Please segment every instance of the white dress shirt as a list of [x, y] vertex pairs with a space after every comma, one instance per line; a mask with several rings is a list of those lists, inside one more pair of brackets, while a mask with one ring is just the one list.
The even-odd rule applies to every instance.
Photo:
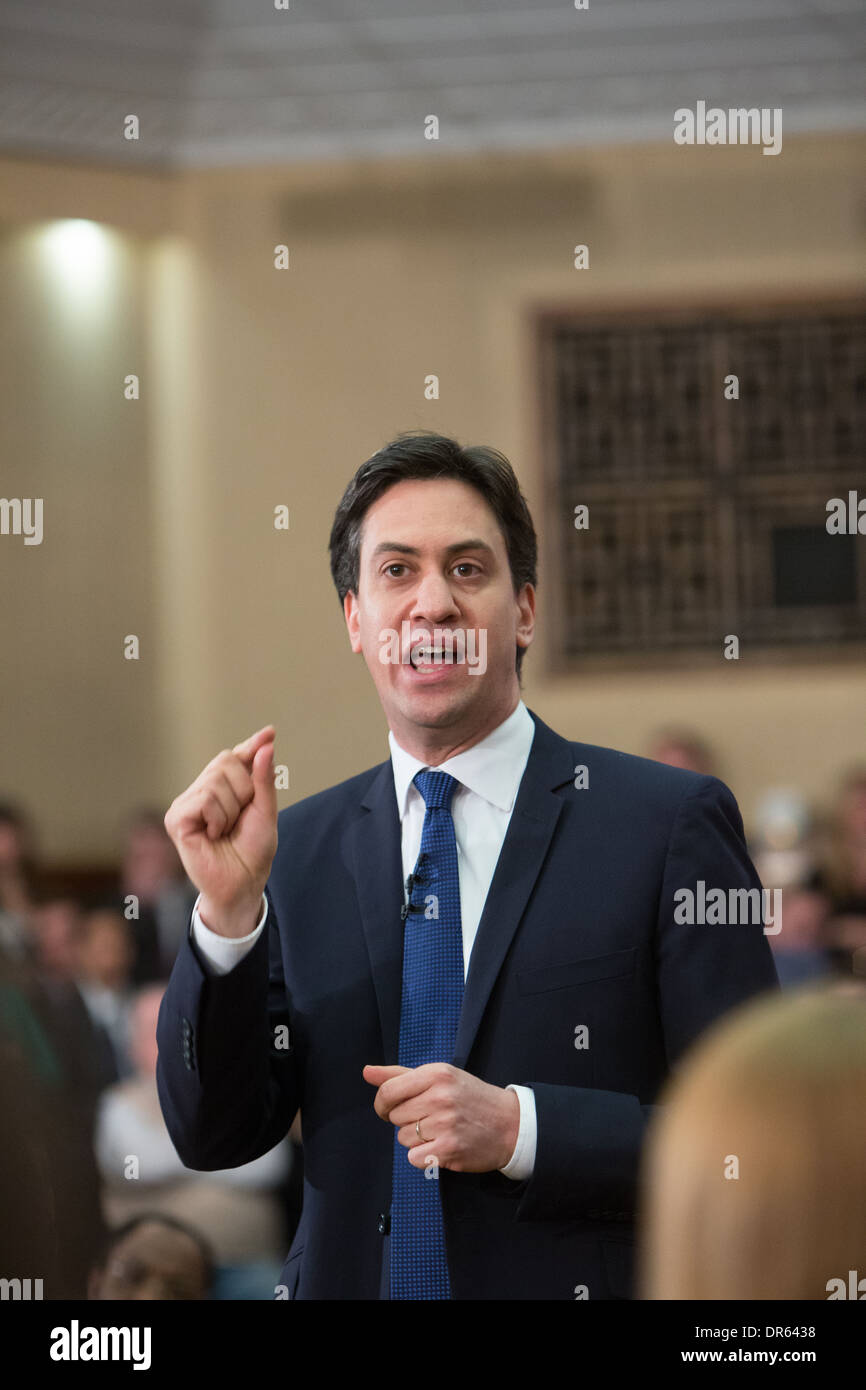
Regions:
[[[507, 830], [536, 729], [523, 701], [492, 733], [471, 748], [443, 762], [437, 769], [451, 774], [457, 781], [451, 804], [457, 851], [465, 980], [480, 919]], [[402, 861], [404, 882], [414, 868], [420, 848], [425, 809], [424, 801], [412, 780], [418, 771], [430, 766], [403, 749], [389, 731], [389, 742], [401, 832]], [[249, 952], [263, 929], [268, 915], [266, 900], [255, 931], [241, 938], [225, 938], [207, 928], [198, 913], [198, 898], [194, 907], [191, 930], [200, 954], [215, 974], [226, 974]], [[527, 1086], [509, 1085], [518, 1097], [520, 1112], [519, 1131], [514, 1151], [502, 1174], [517, 1181], [529, 1178], [534, 1168], [537, 1134], [534, 1093]]]

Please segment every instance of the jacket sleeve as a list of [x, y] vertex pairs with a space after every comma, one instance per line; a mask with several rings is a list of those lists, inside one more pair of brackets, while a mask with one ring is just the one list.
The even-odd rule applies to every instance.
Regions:
[[[699, 879], [708, 888], [761, 890], [761, 883], [747, 853], [739, 809], [729, 787], [715, 778], [706, 778], [684, 795], [674, 818], [664, 865], [657, 909], [654, 956], [658, 1007], [669, 1069], [673, 1069], [700, 1034], [719, 1017], [756, 994], [778, 987], [778, 979], [762, 920], [730, 924], [701, 924], [676, 921], [683, 913], [674, 895], [683, 888], [696, 892]], [[631, 1219], [636, 1208], [640, 1155], [646, 1127], [657, 1107], [627, 1093], [526, 1081], [536, 1094], [537, 1144], [533, 1174], [519, 1187], [516, 1220]]]
[[180, 949], [161, 1004], [157, 1028], [158, 1049], [157, 1082], [160, 1103], [169, 1134], [185, 1167], [205, 1171], [236, 1167], [256, 1159], [274, 1147], [287, 1134], [300, 1104], [298, 1073], [291, 1028], [291, 1009], [283, 974], [279, 928], [270, 895], [266, 892], [268, 915], [266, 926], [247, 955], [227, 975], [210, 975], [189, 933]]

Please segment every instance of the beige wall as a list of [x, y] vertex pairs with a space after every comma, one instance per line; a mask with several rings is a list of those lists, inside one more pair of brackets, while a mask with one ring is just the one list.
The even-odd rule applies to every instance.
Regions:
[[[295, 800], [384, 758], [384, 718], [362, 661], [350, 654], [328, 568], [326, 542], [334, 507], [354, 467], [399, 430], [421, 425], [501, 448], [513, 459], [541, 530], [544, 514], [532, 318], [539, 307], [665, 304], [862, 292], [862, 136], [793, 140], [772, 160], [753, 148], [699, 150], [668, 147], [187, 174], [173, 179], [15, 161], [0, 162], [0, 442], [3, 495], [45, 497], [45, 542], [38, 548], [0, 537], [4, 603], [0, 609], [3, 714], [0, 789], [31, 806], [52, 857], [111, 855], [120, 814], [145, 799], [165, 805], [218, 749], [272, 720]], [[851, 759], [864, 757], [864, 663], [761, 666], [720, 662], [718, 671], [552, 676], [544, 620], [525, 670], [525, 701], [563, 734], [639, 752], [659, 720], [690, 723], [712, 740], [746, 815], [767, 784], [795, 784], [822, 800]], [[39, 255], [39, 223], [57, 217], [89, 217], [112, 225], [111, 290], [69, 310]], [[121, 380], [130, 370], [142, 374], [142, 401], [124, 401]], [[590, 245], [591, 271], [573, 271], [570, 252], [578, 240]], [[282, 502], [292, 511], [289, 533], [273, 530], [273, 507]], [[123, 661], [122, 638], [141, 636], [141, 661]], [[273, 246], [290, 246], [291, 270], [273, 270]], [[424, 401], [426, 374], [440, 375], [440, 400]], [[541, 570], [541, 607], [551, 585]]]

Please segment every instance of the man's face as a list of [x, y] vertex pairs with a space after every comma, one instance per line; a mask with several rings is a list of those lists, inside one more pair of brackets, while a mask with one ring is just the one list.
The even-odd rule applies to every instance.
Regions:
[[[441, 730], [458, 744], [466, 737], [481, 737], [509, 714], [519, 698], [514, 648], [531, 644], [534, 622], [534, 590], [530, 584], [515, 596], [504, 539], [494, 514], [478, 491], [457, 479], [403, 481], [390, 487], [367, 511], [362, 528], [358, 594], [347, 594], [344, 608], [353, 651], [363, 653], [394, 735], [408, 742], [422, 730]], [[419, 652], [429, 642], [433, 651]]]

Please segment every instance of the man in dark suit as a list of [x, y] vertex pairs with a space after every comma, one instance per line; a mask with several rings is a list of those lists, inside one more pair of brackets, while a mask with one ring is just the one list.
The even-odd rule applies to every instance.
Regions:
[[331, 536], [331, 564], [354, 652], [363, 653], [389, 723], [390, 760], [276, 814], [272, 725], [215, 758], [169, 809], [165, 824], [200, 895], [161, 1007], [158, 1090], [169, 1131], [186, 1165], [207, 1171], [248, 1162], [278, 1142], [301, 1111], [305, 1168], [303, 1210], [276, 1296], [289, 1298], [502, 1299], [630, 1298], [636, 1185], [642, 1138], [660, 1087], [685, 1049], [722, 1013], [777, 981], [761, 920], [753, 914], [761, 886], [746, 851], [737, 803], [721, 781], [605, 748], [567, 741], [545, 725], [520, 699], [520, 666], [535, 629], [536, 540], [531, 518], [509, 463], [497, 452], [426, 434], [400, 437], [361, 466], [339, 505]]

